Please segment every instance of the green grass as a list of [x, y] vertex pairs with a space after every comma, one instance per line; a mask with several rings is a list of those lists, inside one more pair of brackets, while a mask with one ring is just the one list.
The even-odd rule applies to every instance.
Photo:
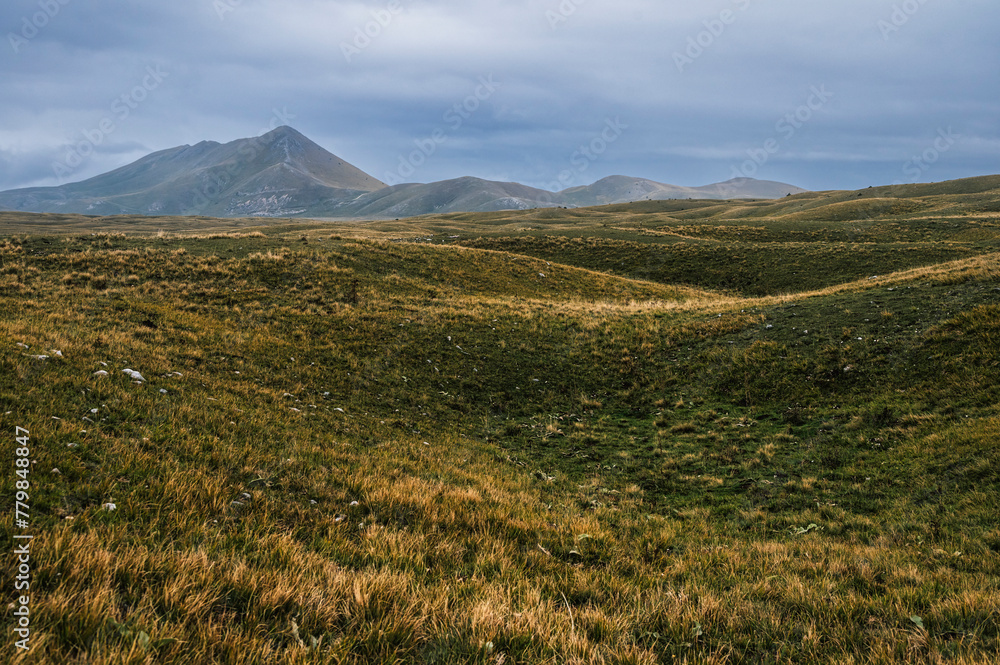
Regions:
[[[186, 235], [163, 221], [94, 220], [127, 233], [9, 235], [0, 242], [0, 419], [12, 440], [15, 425], [31, 430], [32, 652], [21, 656], [5, 645], [10, 662], [71, 663], [672, 663], [991, 663], [1000, 658], [1000, 411], [1000, 257], [989, 221], [919, 217], [936, 199], [891, 219], [809, 221], [759, 215], [766, 206], [792, 206], [799, 216], [812, 195], [798, 201], [725, 205], [670, 202], [589, 210], [447, 216], [368, 225], [300, 224], [250, 229], [212, 220], [212, 234]], [[2, 525], [9, 543], [15, 531], [10, 510]], [[147, 381], [136, 385], [123, 369], [139, 370]], [[13, 453], [4, 487], [12, 497]], [[14, 589], [9, 565], [2, 584]]]

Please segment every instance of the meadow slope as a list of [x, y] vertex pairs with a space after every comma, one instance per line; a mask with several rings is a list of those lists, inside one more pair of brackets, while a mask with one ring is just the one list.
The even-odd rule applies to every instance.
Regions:
[[[30, 528], [15, 528], [12, 508], [1, 521], [5, 539], [32, 532], [31, 652], [18, 653], [8, 628], [2, 661], [22, 663], [992, 663], [1000, 660], [1000, 245], [991, 213], [925, 217], [901, 209], [870, 220], [742, 218], [759, 203], [741, 203], [699, 219], [716, 202], [656, 202], [661, 207], [445, 216], [366, 225], [302, 224], [252, 228], [250, 219], [206, 222], [215, 232], [192, 233], [190, 220], [91, 220], [129, 233], [85, 232], [86, 218], [25, 234], [26, 217], [0, 219], [9, 233], [0, 240], [0, 412], [8, 440], [4, 496], [14, 497], [14, 427], [30, 430]], [[14, 566], [5, 565], [2, 582], [14, 602]]]

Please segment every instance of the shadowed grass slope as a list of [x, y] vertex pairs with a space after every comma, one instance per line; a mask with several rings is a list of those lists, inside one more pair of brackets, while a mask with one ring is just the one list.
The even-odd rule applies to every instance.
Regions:
[[[13, 662], [70, 663], [657, 663], [990, 663], [1000, 657], [1000, 531], [997, 527], [1000, 404], [1000, 277], [987, 243], [974, 250], [931, 248], [904, 268], [949, 258], [958, 261], [870, 279], [856, 264], [841, 272], [859, 281], [818, 279], [815, 291], [778, 297], [772, 284], [812, 285], [768, 266], [769, 281], [754, 299], [593, 272], [545, 258], [452, 247], [342, 239], [298, 228], [208, 237], [34, 236], [0, 241], [0, 393], [5, 431], [31, 430], [32, 590], [33, 651]], [[708, 237], [730, 275], [742, 269], [726, 227]], [[836, 271], [841, 249], [816, 252], [813, 272]]]

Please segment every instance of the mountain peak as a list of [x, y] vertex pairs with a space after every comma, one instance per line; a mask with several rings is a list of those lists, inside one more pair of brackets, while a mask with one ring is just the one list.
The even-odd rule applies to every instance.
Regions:
[[276, 141], [288, 138], [310, 143], [314, 143], [300, 132], [290, 126], [284, 125], [271, 130], [260, 137], [269, 141]]

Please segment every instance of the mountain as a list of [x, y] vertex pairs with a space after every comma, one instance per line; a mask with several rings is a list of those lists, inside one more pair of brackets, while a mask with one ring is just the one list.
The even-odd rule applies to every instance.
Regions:
[[586, 187], [575, 187], [556, 193], [523, 185], [466, 177], [426, 184], [403, 184], [390, 187], [334, 155], [286, 125], [259, 137], [222, 144], [208, 141], [155, 152], [122, 168], [76, 183], [55, 187], [20, 189], [0, 193], [0, 209], [96, 215], [134, 214], [153, 215], [200, 215], [220, 217], [251, 217], [397, 218], [446, 212], [478, 212], [545, 207], [579, 207], [675, 198], [698, 199], [777, 198], [806, 191], [788, 184], [741, 178], [702, 187], [679, 187], [641, 178], [611, 176]]
[[621, 176], [609, 176], [589, 186], [572, 188], [560, 192], [563, 200], [577, 206], [590, 206], [633, 202], [643, 200], [690, 199], [772, 199], [805, 192], [806, 190], [783, 183], [745, 178], [740, 178], [701, 187], [687, 187], [665, 184], [646, 179]]
[[403, 184], [365, 194], [353, 200], [338, 202], [314, 212], [313, 216], [359, 218], [395, 218], [455, 212], [479, 212], [546, 207], [584, 207], [649, 200], [684, 199], [770, 199], [806, 192], [801, 188], [781, 183], [743, 178], [696, 188], [674, 186], [645, 179], [622, 176], [611, 176], [588, 186], [571, 188], [560, 192], [552, 192], [515, 183], [497, 182], [468, 177], [426, 184]]
[[385, 184], [324, 149], [290, 127], [280, 127], [262, 136], [223, 144], [207, 141], [156, 152], [122, 168], [76, 183], [56, 187], [21, 189], [0, 193], [0, 208], [41, 212], [79, 213], [100, 215], [119, 214], [242, 216], [291, 216], [305, 213], [323, 201], [349, 199], [374, 190], [385, 188]]
[[322, 211], [322, 216], [339, 217], [401, 218], [426, 214], [456, 212], [486, 212], [515, 209], [524, 209], [562, 205], [563, 201], [559, 194], [515, 183], [495, 182], [472, 177], [454, 179], [426, 184], [403, 184], [390, 187], [363, 195], [354, 200], [337, 203]]

